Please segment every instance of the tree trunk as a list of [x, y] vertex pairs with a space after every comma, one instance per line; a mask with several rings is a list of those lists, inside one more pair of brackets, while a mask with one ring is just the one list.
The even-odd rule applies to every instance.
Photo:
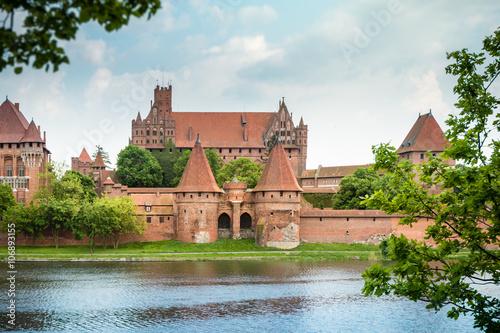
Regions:
[[117, 236], [116, 234], [115, 237], [113, 239], [113, 246], [115, 250], [118, 249], [119, 239], [120, 239], [120, 235], [119, 232]]
[[94, 251], [94, 237], [89, 237], [89, 241], [90, 251], [92, 254]]
[[58, 229], [52, 229], [52, 233], [55, 245], [55, 248], [58, 249]]

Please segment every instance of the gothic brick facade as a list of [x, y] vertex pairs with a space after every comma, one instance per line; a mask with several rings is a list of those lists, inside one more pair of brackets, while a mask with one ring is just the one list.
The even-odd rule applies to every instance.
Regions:
[[267, 156], [267, 144], [273, 136], [279, 137], [283, 144], [296, 178], [300, 176], [306, 169], [308, 127], [301, 118], [296, 127], [284, 101], [279, 101], [279, 107], [277, 112], [173, 112], [172, 107], [172, 86], [164, 87], [157, 86], [154, 91], [154, 99], [151, 103], [148, 115], [143, 120], [139, 111], [136, 119], [132, 121], [132, 131], [129, 143], [151, 151], [165, 149], [164, 144], [170, 140], [175, 143], [176, 148], [182, 149], [192, 149], [198, 133], [203, 139], [204, 148], [213, 148], [225, 162], [242, 157], [249, 157], [253, 162], [263, 163]]
[[13, 191], [14, 196], [18, 202], [25, 203], [29, 202], [43, 180], [39, 179], [37, 175], [45, 170], [45, 164], [50, 161], [50, 152], [46, 146], [46, 138], [45, 131], [42, 139], [40, 133], [40, 126], [36, 126], [33, 120], [29, 123], [21, 112], [18, 102], [14, 104], [7, 99], [0, 107], [0, 182], [9, 184]]

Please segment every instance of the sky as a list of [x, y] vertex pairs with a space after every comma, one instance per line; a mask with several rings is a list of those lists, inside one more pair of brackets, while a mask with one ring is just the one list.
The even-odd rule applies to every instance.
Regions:
[[[479, 53], [485, 36], [490, 35], [500, 26], [500, 1], [496, 0], [406, 0], [293, 1], [205, 0], [163, 1], [162, 7], [152, 19], [132, 19], [129, 25], [116, 32], [108, 33], [95, 23], [82, 25], [75, 40], [62, 43], [70, 59], [70, 64], [61, 66], [56, 73], [25, 68], [19, 76], [10, 68], [0, 72], [0, 89], [11, 101], [20, 103], [20, 109], [29, 122], [32, 118], [47, 134], [47, 146], [52, 153], [52, 159], [70, 165], [71, 157], [78, 156], [84, 146], [91, 155], [99, 144], [109, 153], [112, 163], [116, 163], [117, 153], [127, 145], [131, 132], [131, 122], [140, 110], [142, 117], [147, 116], [155, 85], [173, 84], [173, 111], [220, 112], [276, 112], [282, 96], [297, 126], [301, 116], [309, 129], [307, 168], [373, 163], [372, 146], [381, 143], [400, 144], [418, 117], [430, 110], [444, 131], [448, 114], [457, 114], [454, 104], [458, 98], [452, 93], [457, 78], [445, 73], [445, 68], [450, 62], [445, 53], [466, 48]], [[492, 88], [494, 93], [500, 91], [498, 85]]]

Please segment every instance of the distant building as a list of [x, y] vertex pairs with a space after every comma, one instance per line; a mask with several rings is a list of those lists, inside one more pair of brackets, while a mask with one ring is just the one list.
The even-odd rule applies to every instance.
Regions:
[[29, 123], [20, 111], [19, 103], [14, 104], [7, 99], [0, 105], [0, 182], [8, 184], [13, 190], [13, 194], [17, 201], [23, 204], [29, 202], [43, 180], [38, 178], [38, 174], [44, 172], [46, 167], [44, 164], [50, 162], [50, 152], [46, 146], [46, 136], [44, 131], [42, 140], [40, 133], [40, 126], [36, 126], [33, 120]]
[[[430, 111], [428, 114], [420, 115], [415, 123], [397, 150], [400, 159], [408, 159], [414, 164], [419, 164], [423, 161], [427, 160], [426, 153], [428, 151], [434, 156], [441, 154], [450, 143], [445, 137], [443, 132]], [[320, 166], [316, 169], [305, 170], [300, 177], [301, 185], [305, 193], [336, 193], [340, 188], [340, 180], [346, 176], [352, 175], [357, 168], [369, 168], [371, 164], [363, 165], [341, 166], [324, 167]], [[450, 159], [446, 161], [449, 165], [455, 165], [455, 161]]]
[[279, 101], [279, 107], [277, 112], [173, 112], [172, 107], [172, 86], [164, 87], [157, 86], [154, 91], [154, 101], [152, 101], [148, 115], [143, 120], [139, 111], [136, 119], [132, 121], [132, 131], [129, 143], [148, 150], [165, 150], [164, 143], [170, 140], [181, 150], [193, 148], [198, 134], [203, 138], [204, 148], [213, 148], [225, 162], [242, 157], [247, 157], [254, 161], [262, 164], [266, 160], [267, 144], [274, 136], [279, 137], [283, 145], [286, 155], [289, 159], [296, 178], [297, 178], [306, 170], [308, 127], [301, 118], [297, 127], [283, 100]]

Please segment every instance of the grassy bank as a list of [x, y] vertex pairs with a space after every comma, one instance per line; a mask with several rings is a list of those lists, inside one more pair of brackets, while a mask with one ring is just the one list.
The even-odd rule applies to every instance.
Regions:
[[[202, 244], [184, 243], [174, 240], [154, 242], [141, 242], [122, 244], [116, 250], [110, 247], [105, 250], [101, 246], [97, 246], [94, 253], [90, 253], [89, 246], [61, 246], [57, 249], [53, 246], [20, 246], [16, 247], [16, 260], [21, 261], [84, 261], [89, 260], [94, 261], [166, 261], [195, 260], [286, 260], [301, 261], [324, 260], [344, 260], [357, 259], [361, 260], [380, 259], [379, 247], [356, 244], [336, 244], [304, 243], [297, 247], [286, 251], [274, 248], [264, 248], [259, 246], [252, 240], [240, 240], [220, 239], [213, 243]], [[0, 247], [0, 260], [7, 260], [7, 247]]]

